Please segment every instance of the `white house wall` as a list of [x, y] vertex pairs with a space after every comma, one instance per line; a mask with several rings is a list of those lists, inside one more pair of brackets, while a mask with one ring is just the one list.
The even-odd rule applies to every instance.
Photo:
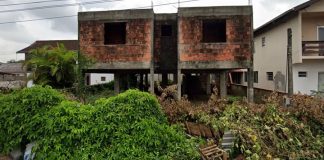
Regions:
[[[91, 73], [90, 76], [90, 85], [94, 85], [99, 84], [107, 83], [113, 80], [114, 80], [114, 76], [113, 74], [109, 74], [95, 73]], [[101, 81], [101, 77], [105, 77], [106, 80], [105, 81]]]
[[[311, 90], [317, 91], [318, 89], [318, 73], [320, 72], [324, 72], [324, 64], [322, 60], [304, 60], [304, 62], [300, 64], [296, 64], [293, 66], [294, 82], [294, 92], [297, 93], [299, 92], [303, 94], [310, 94], [311, 92]], [[298, 77], [298, 72], [307, 72], [307, 77]]]
[[[258, 72], [258, 82], [253, 85], [257, 88], [272, 90], [286, 91], [286, 81], [287, 43], [287, 29], [290, 28], [292, 29], [293, 39], [293, 46], [292, 51], [293, 53], [294, 63], [298, 63], [301, 59], [301, 30], [299, 26], [300, 22], [300, 17], [296, 15], [296, 17], [276, 27], [271, 30], [259, 35], [254, 39], [255, 43], [254, 66], [254, 70]], [[278, 78], [272, 81], [267, 80], [267, 76], [266, 72], [273, 72], [273, 76]], [[265, 46], [262, 46], [262, 37], [265, 37]]]

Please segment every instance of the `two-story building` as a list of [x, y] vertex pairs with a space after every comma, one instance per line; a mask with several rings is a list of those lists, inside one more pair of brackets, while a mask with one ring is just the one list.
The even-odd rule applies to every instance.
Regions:
[[154, 93], [154, 85], [157, 81], [154, 75], [162, 75], [162, 84], [166, 84], [170, 81], [177, 85], [178, 89], [178, 98], [183, 94], [198, 94], [202, 93], [211, 94], [211, 81], [216, 80], [211, 77], [218, 77], [216, 81], [221, 91], [222, 96], [226, 96], [226, 75], [229, 70], [237, 69], [252, 68], [252, 22], [252, 6], [222, 6], [220, 7], [201, 7], [179, 8], [178, 13], [166, 14], [155, 14], [152, 9], [125, 10], [107, 11], [80, 12], [78, 16], [79, 26], [79, 39], [80, 53], [94, 58], [98, 62], [85, 72], [92, 73], [113, 73], [115, 80], [115, 92], [119, 93], [121, 89], [125, 89], [135, 86], [141, 88], [149, 87], [151, 92]]
[[[310, 0], [291, 9], [282, 14], [258, 28], [254, 32], [254, 42], [255, 46], [254, 63], [254, 87], [262, 89], [280, 91], [286, 93], [288, 92], [288, 80], [287, 76], [288, 71], [287, 54], [287, 44], [288, 38], [286, 29], [291, 28], [292, 32], [292, 51], [293, 89], [294, 93], [310, 94], [314, 91], [324, 91], [324, 0]], [[235, 78], [241, 78], [241, 81], [237, 80], [237, 83], [244, 83], [244, 76], [237, 76]]]

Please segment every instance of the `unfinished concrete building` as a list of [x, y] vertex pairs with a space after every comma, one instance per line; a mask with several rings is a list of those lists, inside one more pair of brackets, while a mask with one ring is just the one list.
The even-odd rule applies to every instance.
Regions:
[[155, 75], [161, 75], [161, 85], [165, 86], [171, 83], [177, 84], [178, 90], [178, 99], [181, 95], [188, 94], [186, 95], [210, 94], [212, 89], [211, 81], [215, 81], [220, 90], [221, 96], [226, 96], [226, 73], [231, 70], [247, 68], [252, 71], [252, 6], [223, 6], [221, 7], [201, 7], [179, 8], [178, 13], [170, 14], [155, 14], [152, 9], [106, 11], [84, 12], [80, 12], [78, 16], [79, 24], [79, 37], [80, 53], [91, 57], [96, 60], [96, 64], [86, 71], [89, 73], [113, 73], [115, 80], [115, 92], [119, 94], [120, 90], [136, 87], [143, 90], [147, 89], [154, 94], [155, 83], [159, 80]]

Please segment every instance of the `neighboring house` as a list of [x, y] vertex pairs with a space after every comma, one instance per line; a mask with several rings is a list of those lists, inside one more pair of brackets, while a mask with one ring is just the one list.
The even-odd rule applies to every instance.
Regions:
[[[292, 28], [292, 47], [293, 69], [293, 89], [295, 93], [310, 94], [314, 91], [324, 91], [324, 0], [310, 0], [289, 10], [258, 28], [254, 32], [254, 44], [255, 48], [254, 59], [254, 69], [255, 73], [254, 82], [255, 80], [254, 86], [257, 88], [280, 91], [286, 93], [288, 92], [287, 75], [287, 29]], [[239, 70], [235, 73], [232, 73], [232, 78], [234, 83], [245, 84], [246, 78]]]
[[161, 77], [163, 84], [168, 84], [172, 79], [178, 88], [178, 99], [182, 94], [197, 93], [204, 93], [211, 94], [211, 75], [217, 75], [222, 97], [226, 95], [226, 73], [233, 69], [241, 69], [252, 68], [252, 6], [222, 6], [218, 7], [201, 7], [179, 8], [178, 13], [170, 14], [155, 14], [152, 9], [81, 12], [78, 14], [79, 28], [79, 42], [81, 53], [96, 59], [97, 63], [86, 72], [114, 73], [115, 82], [115, 92], [119, 93], [121, 89], [126, 89], [135, 86], [141, 88], [150, 88], [150, 92], [154, 94], [154, 84], [157, 80], [153, 77]]
[[26, 72], [24, 68], [22, 63], [0, 63], [0, 88], [20, 88], [25, 86], [26, 84]]
[[[25, 55], [25, 59], [28, 60], [29, 58], [28, 54], [31, 50], [45, 46], [56, 47], [57, 45], [62, 43], [68, 50], [71, 50], [77, 52], [78, 50], [78, 40], [40, 40], [36, 41], [29, 46], [19, 51], [16, 52], [19, 53], [24, 53]], [[91, 73], [87, 73], [86, 76], [90, 79], [89, 83], [87, 80], [86, 84], [89, 85], [93, 85], [110, 82], [111, 81], [113, 80], [113, 75], [111, 74], [103, 74]], [[30, 81], [29, 81], [27, 86], [32, 86], [32, 82]], [[27, 73], [28, 75], [31, 73]]]

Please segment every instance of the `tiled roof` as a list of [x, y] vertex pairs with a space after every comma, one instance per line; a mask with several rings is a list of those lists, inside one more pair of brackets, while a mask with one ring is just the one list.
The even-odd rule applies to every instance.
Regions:
[[62, 43], [68, 50], [72, 50], [77, 51], [78, 49], [78, 40], [37, 40], [39, 41], [35, 41], [34, 43], [27, 47], [21, 50], [17, 51], [17, 53], [27, 53], [34, 49], [48, 45], [46, 46], [56, 47], [58, 43]]

